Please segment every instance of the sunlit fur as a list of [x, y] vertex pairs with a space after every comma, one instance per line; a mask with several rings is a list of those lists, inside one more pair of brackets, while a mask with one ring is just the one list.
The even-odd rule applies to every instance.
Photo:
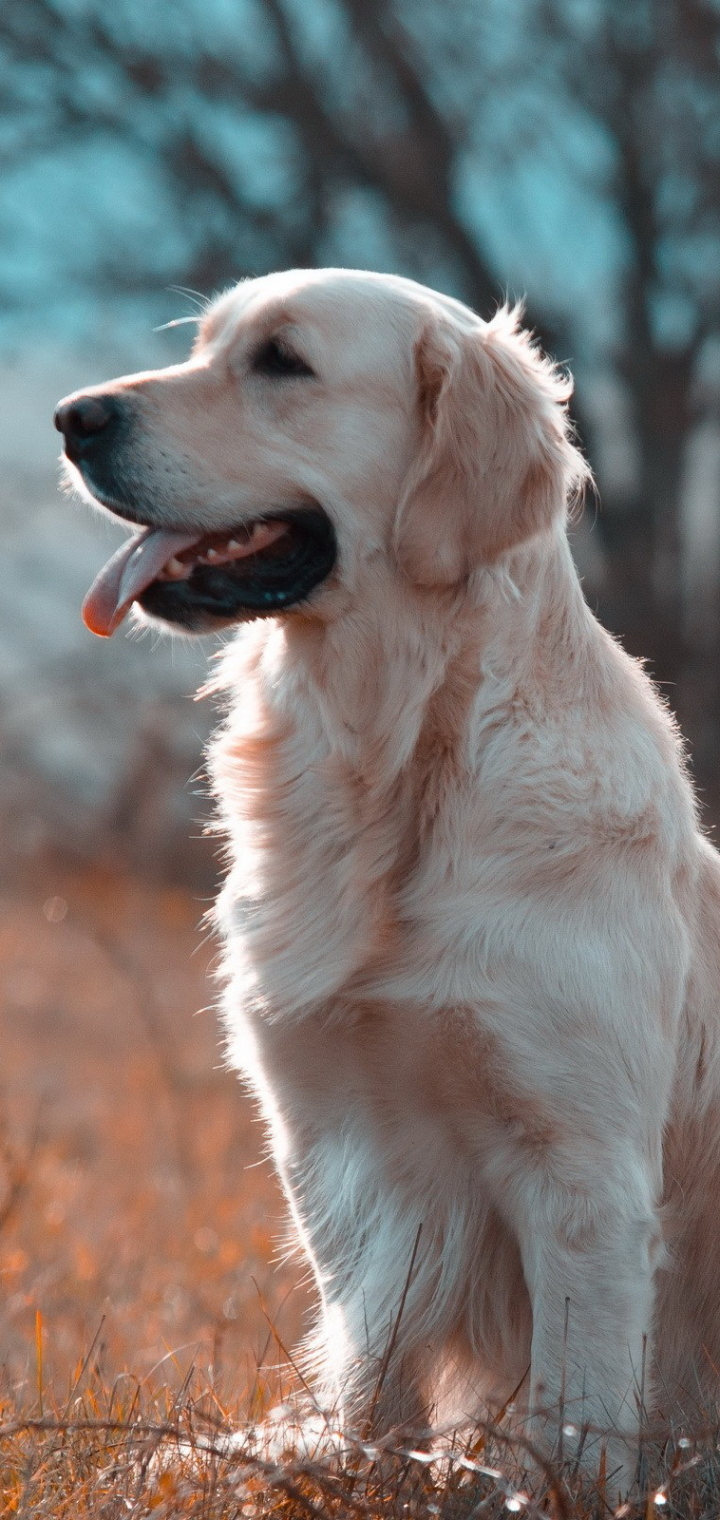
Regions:
[[[565, 535], [566, 502], [587, 472], [566, 425], [567, 382], [541, 357], [507, 310], [487, 324], [457, 303], [394, 277], [317, 270], [250, 282], [217, 303], [206, 342], [187, 370], [154, 376], [149, 438], [166, 440], [176, 383], [185, 387], [183, 449], [209, 461], [200, 520], [303, 490], [322, 502], [338, 533], [339, 569], [301, 611], [244, 629], [229, 649], [218, 681], [230, 694], [229, 718], [212, 751], [212, 770], [233, 859], [218, 911], [227, 944], [228, 1049], [259, 1097], [299, 1238], [315, 1272], [322, 1303], [320, 1387], [361, 1428], [460, 1416], [502, 1403], [518, 1385], [530, 1411], [563, 1405], [565, 1420], [620, 1429], [608, 1461], [629, 1484], [640, 1394], [648, 1410], [692, 1419], [717, 1392], [720, 1357], [720, 1259], [716, 1227], [720, 1158], [720, 859], [699, 832], [675, 726], [643, 672], [600, 627], [585, 604]], [[254, 401], [251, 382], [231, 406], [227, 357], [281, 314], [320, 376]]]

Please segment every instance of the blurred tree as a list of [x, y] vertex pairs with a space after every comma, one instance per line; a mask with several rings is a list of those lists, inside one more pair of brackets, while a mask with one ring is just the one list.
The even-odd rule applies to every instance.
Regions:
[[[368, 194], [365, 217], [383, 217], [397, 258], [417, 267], [420, 278], [439, 265], [480, 309], [495, 306], [502, 288], [452, 206], [454, 137], [386, 7], [375, 0], [345, 0], [345, 4], [303, 7], [276, 0], [245, 0], [234, 7], [234, 26], [228, 27], [227, 6], [200, 7], [191, 0], [160, 17], [126, 0], [112, 7], [69, 0], [25, 0], [0, 14], [5, 116], [14, 122], [4, 144], [4, 157], [74, 145], [76, 153], [94, 145], [101, 173], [103, 139], [120, 142], [161, 170], [171, 213], [188, 229], [183, 276], [207, 291], [240, 274], [282, 265], [316, 263], [338, 198], [355, 189]], [[155, 277], [147, 247], [138, 246], [132, 260], [126, 247], [106, 250], [93, 272], [98, 287], [144, 284]]]
[[[624, 248], [614, 357], [626, 391], [638, 456], [635, 485], [620, 498], [605, 490], [602, 529], [609, 550], [614, 622], [625, 628], [664, 678], [677, 680], [695, 642], [718, 656], [718, 585], [691, 586], [681, 564], [683, 491], [689, 436], [704, 406], [717, 404], [720, 374], [707, 374], [720, 334], [720, 7], [712, 0], [605, 0], [593, 5], [571, 0], [540, 0], [534, 13], [535, 53], [552, 72], [557, 86], [605, 132], [610, 150], [609, 186]], [[687, 616], [682, 593], [713, 598], [703, 617]], [[720, 512], [720, 496], [709, 507]]]

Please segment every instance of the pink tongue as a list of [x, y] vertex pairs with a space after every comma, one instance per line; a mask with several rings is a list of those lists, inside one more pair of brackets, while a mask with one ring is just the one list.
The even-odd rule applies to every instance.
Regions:
[[96, 578], [83, 603], [82, 614], [86, 626], [98, 636], [110, 637], [123, 620], [131, 604], [159, 575], [170, 558], [199, 541], [201, 534], [148, 528], [121, 545]]

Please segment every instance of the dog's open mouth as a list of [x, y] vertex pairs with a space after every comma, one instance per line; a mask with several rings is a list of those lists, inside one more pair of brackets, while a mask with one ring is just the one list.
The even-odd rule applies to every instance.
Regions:
[[111, 637], [135, 601], [150, 614], [196, 632], [210, 631], [249, 617], [272, 614], [299, 603], [329, 574], [335, 562], [335, 536], [327, 514], [318, 506], [264, 516], [223, 531], [204, 533], [148, 527], [122, 545], [96, 578], [83, 604], [83, 618], [89, 629], [100, 636]]

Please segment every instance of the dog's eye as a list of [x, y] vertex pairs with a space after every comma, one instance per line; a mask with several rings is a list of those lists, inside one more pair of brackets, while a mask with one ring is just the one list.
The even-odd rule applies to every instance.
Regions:
[[314, 376], [314, 371], [301, 357], [277, 338], [271, 338], [264, 343], [254, 356], [252, 367], [254, 371], [271, 377], [296, 376]]

